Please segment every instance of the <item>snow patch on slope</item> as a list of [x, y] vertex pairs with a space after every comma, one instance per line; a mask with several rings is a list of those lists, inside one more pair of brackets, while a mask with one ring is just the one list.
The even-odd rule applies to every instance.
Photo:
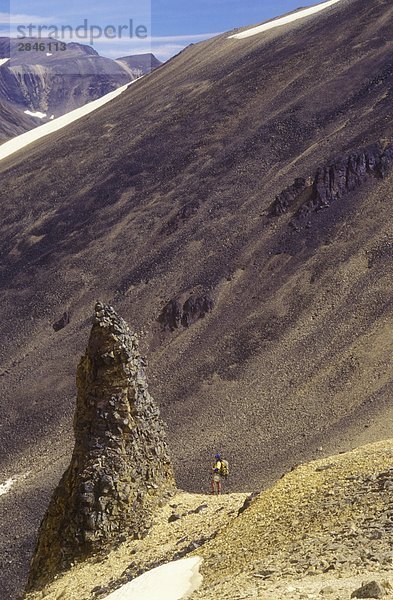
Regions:
[[104, 600], [184, 600], [200, 587], [202, 583], [202, 575], [198, 572], [202, 562], [202, 558], [198, 557], [193, 557], [167, 563], [151, 570], [143, 574], [107, 596]]
[[341, 0], [330, 0], [324, 3], [297, 12], [277, 19], [261, 25], [233, 35], [229, 36], [228, 39], [234, 38], [237, 39], [242, 39], [250, 37], [269, 30], [295, 21], [317, 13], [339, 2]]
[[124, 92], [134, 81], [133, 81], [102, 97], [87, 104], [64, 115], [54, 119], [32, 130], [18, 136], [4, 143], [0, 147], [0, 160], [5, 158], [24, 148], [30, 144], [44, 137], [61, 129], [87, 115], [109, 102]]
[[1, 58], [0, 61], [0, 66], [1, 66], [6, 63], [11, 59], [9, 58]]
[[23, 474], [15, 475], [11, 477], [7, 480], [4, 483], [0, 484], [0, 496], [7, 494], [9, 492], [16, 482], [25, 480], [30, 474], [32, 472], [28, 471]]
[[25, 110], [24, 113], [28, 115], [42, 119], [46, 117], [47, 116], [46, 113], [43, 113], [39, 111], [35, 112], [33, 112], [29, 110]]
[[9, 492], [9, 491], [17, 480], [17, 478], [9, 478], [5, 483], [1, 484], [0, 485], [0, 496], [4, 495]]

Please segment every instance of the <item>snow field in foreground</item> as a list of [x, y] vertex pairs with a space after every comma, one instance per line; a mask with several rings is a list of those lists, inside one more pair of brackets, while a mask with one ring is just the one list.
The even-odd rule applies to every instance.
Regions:
[[8, 480], [7, 479], [4, 483], [0, 484], [0, 496], [7, 494], [9, 492], [16, 482], [25, 480], [30, 474], [32, 472], [28, 471], [22, 474], [11, 476]]
[[269, 30], [317, 13], [337, 3], [342, 0], [330, 0], [322, 4], [308, 8], [280, 18], [242, 32], [228, 36], [228, 39], [234, 38], [237, 39], [244, 39]]
[[7, 493], [12, 487], [16, 481], [16, 478], [9, 478], [5, 483], [1, 484], [0, 485], [0, 496], [1, 496]]
[[105, 600], [184, 600], [200, 587], [202, 583], [202, 575], [198, 572], [202, 562], [202, 558], [198, 557], [193, 557], [167, 563], [151, 570], [143, 574], [120, 588], [105, 598]]
[[0, 160], [4, 159], [32, 143], [44, 137], [61, 129], [87, 115], [109, 102], [124, 92], [134, 81], [133, 81], [102, 97], [51, 121], [44, 124], [34, 129], [20, 135], [4, 143], [0, 147]]

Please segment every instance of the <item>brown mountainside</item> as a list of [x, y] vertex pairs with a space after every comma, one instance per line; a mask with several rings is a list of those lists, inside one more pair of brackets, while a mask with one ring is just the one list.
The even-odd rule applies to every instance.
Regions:
[[[25, 572], [33, 538], [49, 495], [68, 461], [72, 440], [69, 424], [74, 402], [74, 373], [88, 325], [89, 306], [99, 296], [110, 302], [143, 337], [143, 349], [150, 357], [150, 387], [166, 421], [178, 485], [190, 491], [205, 491], [211, 454], [216, 448], [225, 451], [232, 465], [232, 491], [259, 488], [293, 464], [314, 456], [318, 448], [338, 450], [391, 434], [392, 426], [392, 224], [392, 80], [393, 8], [387, 0], [344, 0], [320, 14], [244, 40], [228, 39], [226, 34], [189, 48], [101, 110], [1, 163], [0, 241], [1, 269], [0, 395], [2, 406], [1, 470], [4, 478], [32, 471], [0, 504], [6, 512], [2, 553], [5, 579], [14, 571]], [[56, 333], [52, 326], [67, 311], [70, 323]]]

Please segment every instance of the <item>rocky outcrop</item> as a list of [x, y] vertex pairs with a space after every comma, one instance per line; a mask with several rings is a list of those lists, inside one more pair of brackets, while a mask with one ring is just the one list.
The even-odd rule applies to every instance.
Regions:
[[[292, 209], [295, 213], [294, 215], [295, 221], [304, 221], [310, 214], [327, 208], [334, 202], [341, 199], [364, 184], [367, 180], [373, 177], [381, 179], [385, 177], [392, 167], [393, 163], [393, 144], [381, 141], [370, 146], [347, 155], [340, 156], [327, 165], [318, 168], [314, 178], [297, 178], [294, 183], [279, 194], [272, 205], [271, 212], [273, 216], [278, 216]], [[305, 200], [301, 195], [310, 186], [310, 195]]]
[[315, 212], [329, 207], [334, 201], [339, 200], [365, 183], [370, 177], [384, 178], [389, 171], [393, 164], [393, 146], [378, 143], [367, 148], [346, 156], [339, 157], [329, 165], [319, 168], [316, 173], [313, 186], [313, 193], [311, 199], [300, 208], [296, 216], [299, 220], [307, 217], [310, 212]]
[[127, 325], [111, 307], [97, 303], [87, 351], [80, 361], [77, 374], [78, 397], [74, 421], [75, 445], [71, 462], [54, 494], [39, 532], [38, 542], [31, 566], [28, 589], [40, 588], [58, 572], [67, 569], [75, 560], [82, 559], [102, 549], [123, 536], [143, 537], [151, 525], [153, 511], [171, 495], [176, 487], [159, 412], [148, 391], [144, 369], [146, 364], [139, 353], [137, 336], [132, 334]]
[[387, 594], [384, 589], [379, 583], [375, 581], [371, 581], [362, 585], [359, 589], [355, 590], [351, 595], [351, 598], [371, 598], [376, 599], [381, 598]]
[[202, 295], [193, 295], [189, 297], [186, 301], [183, 306], [182, 313], [182, 324], [184, 327], [188, 327], [195, 323], [198, 320], [204, 317], [208, 313], [212, 311], [214, 304], [212, 299], [207, 293]]
[[158, 320], [162, 325], [163, 329], [173, 331], [182, 326], [187, 328], [213, 310], [214, 303], [211, 297], [206, 294], [194, 294], [190, 296], [183, 303], [183, 299], [178, 297], [173, 299], [165, 305]]
[[182, 306], [178, 299], [176, 298], [169, 301], [164, 307], [158, 319], [162, 326], [164, 330], [167, 329], [173, 331], [178, 328], [181, 324], [182, 314]]
[[313, 184], [312, 178], [304, 179], [306, 178], [296, 178], [293, 184], [284, 189], [280, 194], [278, 194], [272, 206], [271, 210], [272, 216], [278, 216], [285, 213], [293, 204], [304, 191]]
[[61, 330], [67, 326], [70, 322], [71, 316], [69, 311], [65, 311], [62, 317], [55, 322], [52, 326], [55, 332], [57, 332]]

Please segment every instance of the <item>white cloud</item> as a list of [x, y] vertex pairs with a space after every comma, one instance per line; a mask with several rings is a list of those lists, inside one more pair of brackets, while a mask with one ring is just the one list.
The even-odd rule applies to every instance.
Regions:
[[186, 46], [182, 45], [167, 44], [167, 45], [156, 46], [152, 46], [152, 52], [159, 60], [165, 61], [177, 54]]
[[222, 34], [222, 32], [216, 32], [214, 33], [190, 34], [185, 35], [171, 36], [153, 36], [149, 39], [153, 42], [166, 42], [187, 41], [193, 41], [191, 40], [199, 41], [211, 38]]
[[36, 15], [20, 14], [12, 14], [4, 12], [0, 12], [0, 24], [18, 24], [16, 25], [25, 24], [35, 24], [50, 23], [54, 21], [53, 17], [44, 17]]
[[185, 44], [155, 44], [143, 47], [139, 46], [136, 47], [128, 44], [123, 47], [119, 47], [102, 51], [98, 48], [101, 54], [109, 58], [116, 59], [122, 56], [127, 56], [144, 53], [153, 53], [159, 60], [165, 61], [185, 48]]
[[[169, 43], [184, 42], [188, 43], [206, 40], [212, 37], [220, 35], [220, 33], [204, 33], [202, 34], [197, 34], [193, 35], [191, 34], [175, 36], [149, 36], [145, 38], [129, 37], [125, 35], [112, 38], [102, 36], [102, 37], [95, 39], [95, 43], [116, 44], [132, 44], [130, 43], [139, 44], [150, 44], [158, 42]], [[68, 41], [69, 36], [62, 37], [63, 41]], [[87, 38], [89, 37], [89, 33], [87, 29]], [[74, 36], [73, 41], [78, 41]], [[79, 40], [83, 43], [83, 39]]]
[[[219, 33], [204, 33], [204, 34], [169, 36], [152, 36], [145, 39], [135, 39], [119, 38], [112, 40], [104, 38], [95, 40], [94, 46], [99, 53], [110, 58], [117, 58], [121, 56], [151, 52], [158, 58], [163, 61], [167, 60], [171, 57], [178, 53], [191, 43], [196, 43], [221, 34]], [[111, 47], [108, 47], [110, 42], [112, 42]]]
[[[83, 44], [91, 45], [102, 55], [111, 58], [117, 58], [121, 56], [153, 52], [160, 60], [165, 61], [182, 50], [191, 43], [195, 43], [206, 40], [222, 34], [219, 32], [213, 32], [167, 36], [149, 36], [145, 38], [129, 37], [125, 35], [112, 39], [104, 36], [97, 38], [92, 42], [87, 31], [87, 38], [72, 36], [67, 31], [61, 36], [61, 26], [59, 26], [59, 36], [51, 35], [57, 39], [67, 42], [74, 41]], [[11, 28], [11, 31], [7, 34], [15, 38], [20, 37], [15, 28]], [[41, 35], [46, 35], [44, 30]], [[34, 38], [34, 32], [32, 34]]]

